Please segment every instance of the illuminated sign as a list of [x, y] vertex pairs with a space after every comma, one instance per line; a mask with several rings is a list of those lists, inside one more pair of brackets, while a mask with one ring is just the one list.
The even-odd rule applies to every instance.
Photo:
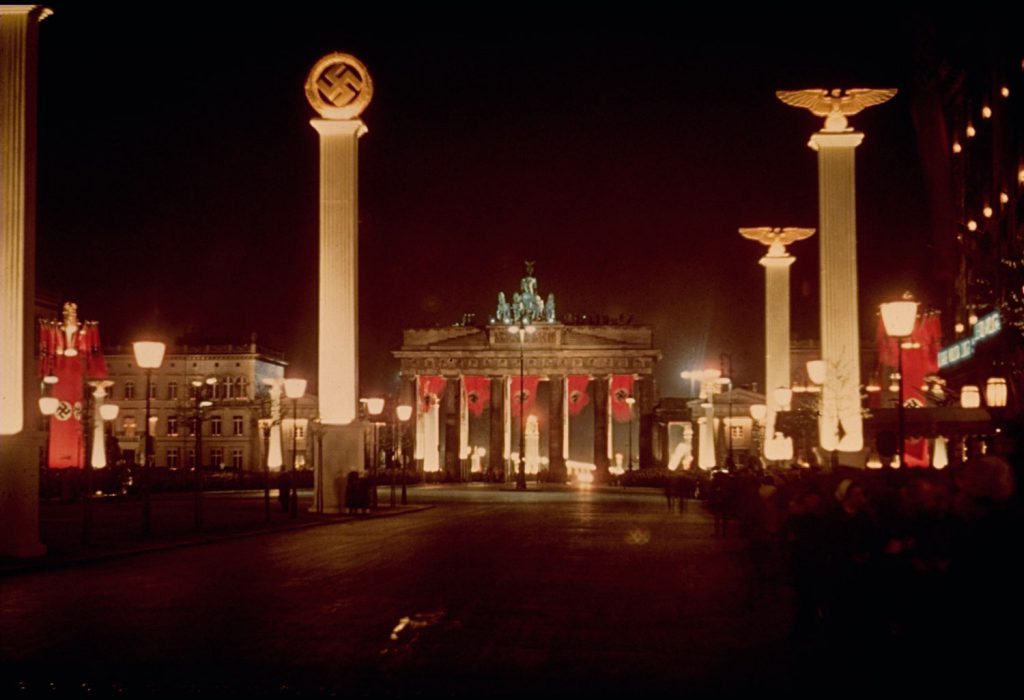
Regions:
[[998, 309], [980, 319], [973, 325], [973, 336], [959, 341], [938, 351], [938, 365], [939, 369], [954, 365], [971, 357], [974, 353], [974, 345], [995, 335], [1001, 331], [1001, 317]]

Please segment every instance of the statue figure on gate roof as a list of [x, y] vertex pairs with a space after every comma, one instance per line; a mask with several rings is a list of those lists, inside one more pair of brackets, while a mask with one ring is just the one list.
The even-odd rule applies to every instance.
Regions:
[[494, 317], [494, 322], [506, 325], [512, 325], [520, 322], [531, 323], [545, 322], [550, 323], [556, 323], [555, 305], [554, 294], [548, 294], [547, 303], [537, 291], [537, 280], [533, 275], [534, 261], [525, 261], [526, 274], [520, 281], [520, 290], [513, 293], [511, 303], [507, 302], [503, 292], [499, 292], [497, 308]]

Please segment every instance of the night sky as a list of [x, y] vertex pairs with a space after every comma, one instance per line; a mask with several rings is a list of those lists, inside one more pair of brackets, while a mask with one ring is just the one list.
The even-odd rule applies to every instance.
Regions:
[[[878, 303], [921, 285], [927, 270], [928, 224], [920, 162], [908, 97], [914, 48], [929, 23], [910, 18], [863, 19], [838, 32], [825, 30], [822, 19], [749, 18], [742, 26], [707, 19], [686, 24], [657, 14], [587, 28], [568, 17], [540, 20], [521, 11], [507, 22], [470, 16], [368, 16], [308, 10], [209, 12], [188, 4], [149, 4], [137, 16], [114, 4], [59, 3], [41, 27], [38, 268], [40, 288], [78, 302], [83, 318], [99, 320], [108, 345], [157, 331], [169, 341], [187, 331], [249, 337], [285, 352], [297, 375], [315, 375], [318, 187], [317, 138], [302, 88], [307, 73], [319, 57], [335, 49], [359, 56], [373, 75], [376, 95], [363, 117], [371, 130], [360, 142], [360, 245], [361, 377], [364, 394], [395, 390], [401, 328], [452, 324], [468, 311], [483, 321], [493, 310], [497, 291], [513, 292], [528, 260], [535, 260], [540, 294], [556, 293], [559, 312], [625, 316], [652, 326], [665, 357], [657, 375], [662, 396], [684, 393], [679, 370], [717, 362], [720, 351], [732, 353], [736, 382], [759, 381], [763, 371], [763, 248], [738, 236], [738, 226], [818, 226], [816, 157], [805, 144], [821, 120], [777, 102], [773, 90], [815, 87], [898, 87], [896, 99], [850, 120], [868, 135], [857, 153], [861, 303], [865, 330]], [[817, 336], [817, 237], [792, 246], [793, 328], [797, 337]], [[962, 44], [984, 34], [975, 28], [951, 39]]]

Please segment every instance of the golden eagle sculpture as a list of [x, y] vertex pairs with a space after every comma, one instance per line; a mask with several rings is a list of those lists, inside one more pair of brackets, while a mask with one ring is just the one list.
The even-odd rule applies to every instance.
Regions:
[[823, 131], [836, 133], [849, 130], [847, 116], [855, 114], [869, 107], [885, 103], [897, 94], [897, 88], [876, 89], [854, 88], [845, 90], [838, 89], [828, 90], [823, 89], [785, 90], [776, 91], [776, 95], [783, 103], [795, 107], [807, 109], [817, 116], [826, 118]]

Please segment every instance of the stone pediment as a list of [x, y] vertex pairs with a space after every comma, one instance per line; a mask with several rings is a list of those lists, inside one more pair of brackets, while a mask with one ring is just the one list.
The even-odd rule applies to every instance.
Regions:
[[640, 326], [591, 326], [577, 327], [569, 326], [564, 329], [562, 336], [562, 345], [568, 348], [575, 347], [600, 348], [651, 348], [653, 340], [651, 328]]
[[417, 350], [421, 351], [438, 350], [455, 350], [459, 349], [478, 350], [487, 347], [488, 342], [486, 332], [479, 328], [458, 326], [454, 327], [423, 329], [409, 329], [404, 331], [403, 338], [403, 350]]

